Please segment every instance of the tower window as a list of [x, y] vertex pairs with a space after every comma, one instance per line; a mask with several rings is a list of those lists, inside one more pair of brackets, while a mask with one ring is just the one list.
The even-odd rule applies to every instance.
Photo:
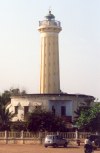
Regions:
[[37, 110], [41, 110], [41, 106], [37, 106], [39, 105], [35, 106], [36, 111]]
[[61, 106], [61, 116], [66, 116], [66, 107], [65, 106]]
[[15, 106], [15, 114], [18, 114], [18, 106]]
[[55, 109], [53, 105], [52, 108], [52, 112], [55, 116]]
[[24, 120], [27, 120], [29, 108], [29, 106], [24, 106]]
[[24, 114], [27, 114], [29, 109], [29, 106], [24, 106]]

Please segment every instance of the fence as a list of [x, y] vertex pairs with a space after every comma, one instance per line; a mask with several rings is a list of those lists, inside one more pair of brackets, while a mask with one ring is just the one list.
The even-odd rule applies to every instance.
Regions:
[[23, 131], [19, 132], [7, 131], [3, 131], [5, 132], [0, 132], [0, 143], [7, 144], [20, 144], [18, 143], [23, 144], [42, 144], [46, 135], [49, 134], [58, 134], [70, 141], [81, 140], [81, 142], [84, 141], [85, 138], [89, 135], [91, 134], [87, 132], [77, 132], [79, 131], [73, 132], [37, 132], [39, 133], [27, 132]]

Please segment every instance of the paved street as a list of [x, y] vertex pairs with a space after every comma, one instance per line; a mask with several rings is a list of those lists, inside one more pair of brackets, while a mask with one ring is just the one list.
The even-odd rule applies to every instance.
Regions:
[[[61, 148], [51, 148], [53, 147], [44, 148], [44, 146], [40, 145], [15, 145], [17, 144], [11, 145], [12, 144], [8, 145], [9, 144], [5, 145], [4, 144], [0, 145], [0, 153], [84, 153], [83, 146], [79, 147], [75, 147]], [[100, 153], [100, 150], [96, 150], [96, 151], [93, 152], [95, 153]]]

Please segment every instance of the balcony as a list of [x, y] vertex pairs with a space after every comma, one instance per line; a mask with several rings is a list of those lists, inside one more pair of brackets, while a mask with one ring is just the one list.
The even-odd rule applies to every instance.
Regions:
[[53, 20], [48, 21], [50, 20], [42, 20], [44, 21], [39, 21], [39, 26], [56, 26], [60, 28], [61, 28], [61, 23], [59, 21]]

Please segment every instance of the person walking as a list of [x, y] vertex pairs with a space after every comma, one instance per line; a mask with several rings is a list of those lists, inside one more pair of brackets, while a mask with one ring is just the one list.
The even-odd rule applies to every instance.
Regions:
[[89, 138], [90, 137], [86, 137], [86, 138], [84, 142], [84, 152], [87, 153], [92, 153], [93, 152], [93, 148], [92, 143]]

